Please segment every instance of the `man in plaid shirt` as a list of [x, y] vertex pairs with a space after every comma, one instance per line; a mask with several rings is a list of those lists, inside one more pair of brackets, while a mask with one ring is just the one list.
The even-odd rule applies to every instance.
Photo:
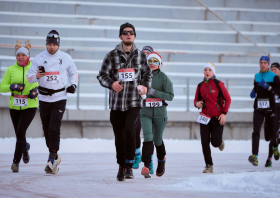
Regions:
[[109, 104], [109, 108], [111, 109], [110, 116], [110, 120], [114, 130], [115, 140], [117, 162], [119, 165], [119, 170], [117, 176], [117, 181], [125, 181], [125, 179], [133, 179], [132, 164], [133, 166], [134, 161], [136, 142], [135, 126], [141, 109], [143, 106], [143, 102], [137, 90], [137, 85], [142, 85], [143, 89], [141, 95], [146, 94], [151, 85], [151, 80], [152, 76], [150, 67], [147, 63], [147, 59], [145, 54], [135, 47], [134, 41], [136, 36], [134, 25], [127, 23], [120, 25], [119, 37], [122, 41], [115, 49], [111, 51], [106, 55], [102, 64], [101, 69], [97, 78], [103, 87], [110, 89]]

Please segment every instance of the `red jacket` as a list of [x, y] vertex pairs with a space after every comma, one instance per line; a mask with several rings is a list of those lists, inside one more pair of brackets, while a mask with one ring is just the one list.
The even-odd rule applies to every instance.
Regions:
[[[218, 116], [222, 114], [220, 113], [227, 114], [229, 108], [231, 103], [231, 99], [229, 94], [223, 82], [219, 81], [219, 86], [222, 92], [219, 95], [219, 91], [214, 81], [214, 79], [210, 79], [208, 83], [202, 82], [197, 86], [194, 102], [194, 106], [196, 104], [195, 103], [202, 100], [206, 106], [205, 108], [202, 108], [202, 113], [203, 113], [211, 117]], [[202, 98], [203, 99], [199, 99], [199, 95], [198, 90], [200, 85], [200, 94]]]

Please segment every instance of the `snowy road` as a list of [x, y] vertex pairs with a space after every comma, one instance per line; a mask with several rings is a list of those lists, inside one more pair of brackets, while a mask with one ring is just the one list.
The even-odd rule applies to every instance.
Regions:
[[[57, 175], [45, 175], [44, 168], [48, 156], [47, 152], [38, 153], [39, 149], [38, 147], [37, 152], [33, 146], [30, 163], [26, 165], [21, 163], [19, 173], [12, 173], [10, 169], [13, 156], [12, 152], [0, 151], [0, 197], [131, 197], [135, 198], [152, 197], [216, 197], [279, 197], [280, 190], [279, 186], [280, 176], [280, 161], [273, 161], [273, 168], [264, 168], [267, 154], [262, 152], [259, 156], [259, 167], [253, 167], [247, 160], [250, 151], [241, 153], [223, 152], [213, 152], [214, 168], [214, 174], [201, 174], [204, 167], [203, 157], [201, 152], [193, 153], [177, 153], [171, 152], [167, 153], [166, 173], [163, 177], [159, 178], [153, 175], [151, 179], [145, 179], [140, 174], [140, 169], [134, 171], [135, 179], [122, 182], [116, 182], [116, 176], [118, 169], [115, 158], [115, 152], [97, 153], [73, 153], [61, 152], [62, 161], [60, 166], [60, 170]], [[189, 144], [197, 144], [199, 141], [189, 141]], [[229, 149], [232, 143], [236, 144], [238, 142], [226, 143]], [[3, 143], [7, 141], [2, 139], [0, 142], [3, 147]], [[64, 139], [62, 142], [66, 148], [67, 145]], [[74, 146], [80, 147], [82, 144], [78, 144]], [[42, 150], [46, 145], [42, 145]], [[250, 144], [249, 140], [246, 144]], [[261, 141], [261, 145], [265, 146]]]

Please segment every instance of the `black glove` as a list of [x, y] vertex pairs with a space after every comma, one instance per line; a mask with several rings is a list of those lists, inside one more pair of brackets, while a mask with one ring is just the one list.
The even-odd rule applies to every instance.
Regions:
[[10, 90], [13, 91], [18, 91], [19, 92], [23, 90], [25, 85], [26, 84], [11, 84], [10, 86]]
[[38, 88], [37, 87], [31, 90], [30, 91], [29, 95], [27, 96], [31, 99], [35, 99], [38, 95]]
[[72, 86], [67, 87], [67, 92], [70, 93], [75, 93], [76, 89], [76, 85], [74, 84], [70, 85]]

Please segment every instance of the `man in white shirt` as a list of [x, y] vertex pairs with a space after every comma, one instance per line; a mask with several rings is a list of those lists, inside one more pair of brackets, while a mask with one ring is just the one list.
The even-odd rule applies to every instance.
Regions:
[[[46, 173], [55, 174], [59, 171], [58, 166], [60, 164], [61, 158], [57, 153], [59, 149], [60, 137], [60, 132], [61, 122], [65, 109], [67, 97], [67, 93], [75, 93], [78, 81], [78, 76], [75, 64], [70, 55], [59, 50], [60, 42], [59, 33], [55, 30], [53, 30], [48, 33], [46, 40], [46, 50], [36, 56], [32, 62], [32, 64], [27, 74], [27, 80], [31, 83], [38, 81], [39, 85], [39, 103], [40, 115], [47, 147], [49, 148], [49, 157], [45, 169]], [[68, 83], [68, 74], [71, 82], [71, 86], [66, 87]]]

